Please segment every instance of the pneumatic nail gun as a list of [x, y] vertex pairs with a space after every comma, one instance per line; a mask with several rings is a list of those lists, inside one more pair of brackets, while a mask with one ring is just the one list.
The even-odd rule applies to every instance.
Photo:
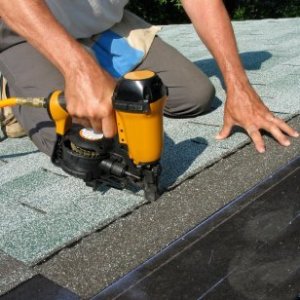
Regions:
[[151, 202], [159, 197], [159, 177], [161, 172], [160, 159], [163, 147], [163, 108], [166, 101], [168, 92], [158, 75], [151, 71], [143, 70], [128, 73], [118, 81], [113, 96], [113, 107], [115, 111], [118, 131], [118, 135], [114, 139], [109, 139], [100, 134], [96, 134], [90, 130], [79, 126], [72, 125], [71, 118], [66, 109], [66, 102], [63, 92], [55, 91], [45, 100], [43, 106], [47, 108], [50, 116], [55, 124], [57, 139], [52, 157], [52, 162], [70, 174], [83, 179], [86, 184], [95, 188], [102, 184], [119, 189], [137, 187], [144, 190], [145, 198]]

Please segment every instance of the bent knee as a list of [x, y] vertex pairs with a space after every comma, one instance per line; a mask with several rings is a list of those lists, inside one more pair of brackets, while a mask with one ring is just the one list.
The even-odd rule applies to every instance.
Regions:
[[176, 99], [176, 95], [170, 93], [169, 98], [164, 110], [164, 114], [168, 117], [180, 118], [181, 117], [195, 117], [209, 111], [212, 105], [212, 103], [215, 97], [216, 92], [215, 88], [211, 82], [208, 79], [204, 86], [203, 82], [200, 90], [196, 85], [189, 89], [185, 89], [185, 93], [181, 95], [181, 97]]

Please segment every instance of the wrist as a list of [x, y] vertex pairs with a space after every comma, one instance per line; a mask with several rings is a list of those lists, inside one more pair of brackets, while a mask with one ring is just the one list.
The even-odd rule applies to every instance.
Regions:
[[55, 59], [58, 68], [65, 78], [72, 76], [79, 73], [85, 72], [87, 68], [91, 68], [95, 64], [95, 60], [93, 58], [84, 48], [84, 47], [75, 40], [70, 42], [68, 46], [64, 48], [64, 55], [60, 50], [58, 55], [58, 59]]
[[242, 90], [251, 86], [248, 78], [245, 74], [245, 76], [241, 76], [233, 75], [234, 76], [227, 77], [225, 80], [226, 89], [228, 93], [232, 92], [238, 90], [236, 89]]

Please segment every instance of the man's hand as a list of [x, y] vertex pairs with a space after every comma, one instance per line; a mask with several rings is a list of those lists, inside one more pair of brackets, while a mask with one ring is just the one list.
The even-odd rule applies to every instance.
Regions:
[[265, 144], [260, 131], [262, 129], [268, 132], [283, 146], [289, 146], [290, 142], [285, 133], [292, 137], [297, 137], [300, 135], [282, 120], [273, 115], [267, 107], [263, 103], [253, 88], [248, 84], [244, 87], [236, 88], [227, 92], [227, 100], [225, 105], [224, 124], [220, 132], [216, 138], [221, 139], [227, 138], [230, 134], [233, 126], [237, 125], [244, 128], [253, 141], [258, 152], [262, 153], [265, 152]]
[[67, 109], [71, 116], [79, 123], [86, 127], [91, 127], [97, 132], [103, 132], [104, 136], [109, 137], [113, 137], [117, 132], [115, 116], [112, 105], [112, 97], [116, 84], [115, 79], [102, 69], [99, 68], [97, 63], [91, 58], [87, 57], [87, 60], [92, 60], [89, 62], [85, 62], [84, 65], [80, 63], [75, 70], [65, 74], [65, 93], [67, 101]]

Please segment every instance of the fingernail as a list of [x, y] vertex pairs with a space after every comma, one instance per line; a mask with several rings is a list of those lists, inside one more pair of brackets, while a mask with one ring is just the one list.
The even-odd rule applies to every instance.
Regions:
[[293, 136], [297, 138], [298, 136], [299, 138], [299, 133], [298, 132], [294, 132]]
[[265, 153], [265, 148], [261, 148], [257, 150], [260, 152], [258, 153]]
[[289, 141], [285, 141], [284, 144], [284, 146], [290, 146], [291, 144], [291, 142]]

